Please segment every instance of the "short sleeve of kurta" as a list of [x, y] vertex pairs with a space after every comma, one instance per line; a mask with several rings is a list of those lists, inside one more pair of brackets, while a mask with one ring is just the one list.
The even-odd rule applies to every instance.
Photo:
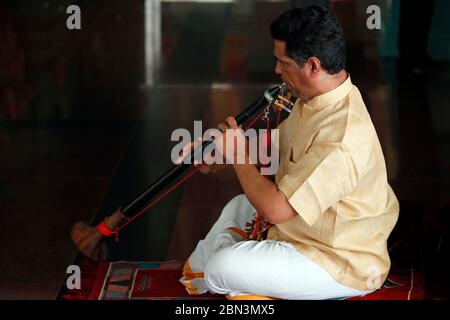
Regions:
[[289, 202], [296, 211], [309, 226], [313, 225], [323, 212], [342, 199], [356, 187], [357, 183], [357, 174], [355, 166], [347, 149], [340, 143], [321, 143], [323, 144], [312, 145], [306, 154], [296, 162], [289, 161], [287, 172], [283, 176], [278, 183], [278, 187], [286, 196], [289, 200]]

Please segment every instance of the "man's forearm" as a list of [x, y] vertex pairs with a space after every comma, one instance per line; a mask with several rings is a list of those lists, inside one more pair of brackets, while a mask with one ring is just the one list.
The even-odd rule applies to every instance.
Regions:
[[233, 164], [233, 166], [243, 189], [248, 199], [258, 212], [260, 214], [268, 221], [272, 223], [276, 221], [277, 210], [276, 209], [280, 194], [276, 184], [271, 181], [260, 174], [256, 166], [249, 163], [247, 155], [246, 160], [246, 164]]
[[[236, 149], [227, 158], [224, 137], [221, 138], [216, 145], [220, 148], [220, 153], [227, 159], [234, 163], [233, 167], [237, 175], [241, 185], [249, 201], [263, 218], [273, 224], [278, 224], [286, 221], [298, 216], [296, 211], [290, 204], [287, 198], [283, 192], [279, 190], [276, 184], [261, 175], [255, 165], [250, 162], [249, 152], [239, 153], [236, 151], [247, 150], [247, 144], [243, 149], [239, 147], [247, 143], [243, 134], [239, 132], [234, 138], [238, 142], [234, 145]], [[235, 118], [229, 117], [227, 119], [228, 127], [234, 130], [238, 129]], [[245, 159], [244, 164], [236, 164], [236, 160], [242, 158], [241, 155]], [[219, 124], [219, 129], [224, 130], [228, 129], [226, 124]]]

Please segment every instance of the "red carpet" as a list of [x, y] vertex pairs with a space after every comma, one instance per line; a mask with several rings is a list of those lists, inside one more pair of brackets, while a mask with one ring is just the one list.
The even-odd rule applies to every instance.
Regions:
[[[91, 261], [85, 261], [81, 266], [82, 271], [81, 290], [70, 290], [63, 298], [67, 300], [125, 300], [148, 299], [152, 300], [197, 299], [225, 299], [224, 296], [211, 294], [192, 296], [187, 293], [184, 287], [178, 280], [181, 276], [183, 263], [178, 261], [158, 262], [107, 262], [95, 263]], [[422, 273], [411, 270], [410, 272], [402, 274], [391, 273], [381, 289], [363, 297], [351, 298], [347, 300], [425, 300], [423, 277]]]

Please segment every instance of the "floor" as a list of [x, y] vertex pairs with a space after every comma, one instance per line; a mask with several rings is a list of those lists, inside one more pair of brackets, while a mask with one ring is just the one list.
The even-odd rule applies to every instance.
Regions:
[[[71, 242], [69, 231], [75, 221], [80, 219], [95, 225], [118, 207], [129, 203], [172, 166], [169, 153], [174, 144], [169, 138], [175, 128], [193, 129], [193, 120], [203, 120], [204, 127], [213, 127], [229, 115], [234, 115], [258, 98], [267, 87], [280, 81], [273, 73], [272, 42], [267, 29], [270, 21], [293, 5], [295, 1], [243, 1], [210, 3], [190, 2], [162, 2], [160, 6], [160, 42], [154, 21], [145, 16], [144, 1], [78, 1], [82, 9], [82, 29], [69, 31], [65, 28], [66, 16], [60, 1], [32, 1], [20, 0], [0, 5], [0, 38], [5, 39], [0, 49], [0, 172], [0, 299], [55, 299], [64, 284], [66, 268], [80, 257]], [[418, 259], [433, 255], [436, 239], [448, 221], [450, 181], [450, 65], [445, 61], [433, 76], [402, 78], [397, 73], [398, 59], [380, 57], [377, 50], [377, 34], [358, 27], [367, 14], [359, 1], [332, 1], [332, 6], [343, 23], [348, 43], [348, 70], [364, 97], [384, 150], [390, 182], [398, 197], [405, 205], [395, 240], [410, 236], [412, 243], [398, 245], [403, 252], [411, 253], [418, 242], [423, 253]], [[232, 169], [216, 174], [194, 176], [149, 212], [132, 223], [121, 233], [119, 242], [107, 239], [111, 260], [158, 260], [185, 259], [213, 224], [223, 206], [234, 196], [242, 192]], [[419, 238], [427, 233], [433, 236], [421, 242]]]

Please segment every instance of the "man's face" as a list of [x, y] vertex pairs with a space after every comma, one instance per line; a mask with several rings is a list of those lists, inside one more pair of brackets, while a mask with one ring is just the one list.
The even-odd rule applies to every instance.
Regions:
[[274, 56], [276, 60], [275, 73], [281, 77], [282, 81], [286, 83], [289, 89], [294, 96], [302, 98], [305, 96], [309, 82], [308, 83], [307, 71], [304, 67], [300, 67], [296, 62], [285, 54], [286, 47], [286, 43], [284, 41], [274, 40]]

